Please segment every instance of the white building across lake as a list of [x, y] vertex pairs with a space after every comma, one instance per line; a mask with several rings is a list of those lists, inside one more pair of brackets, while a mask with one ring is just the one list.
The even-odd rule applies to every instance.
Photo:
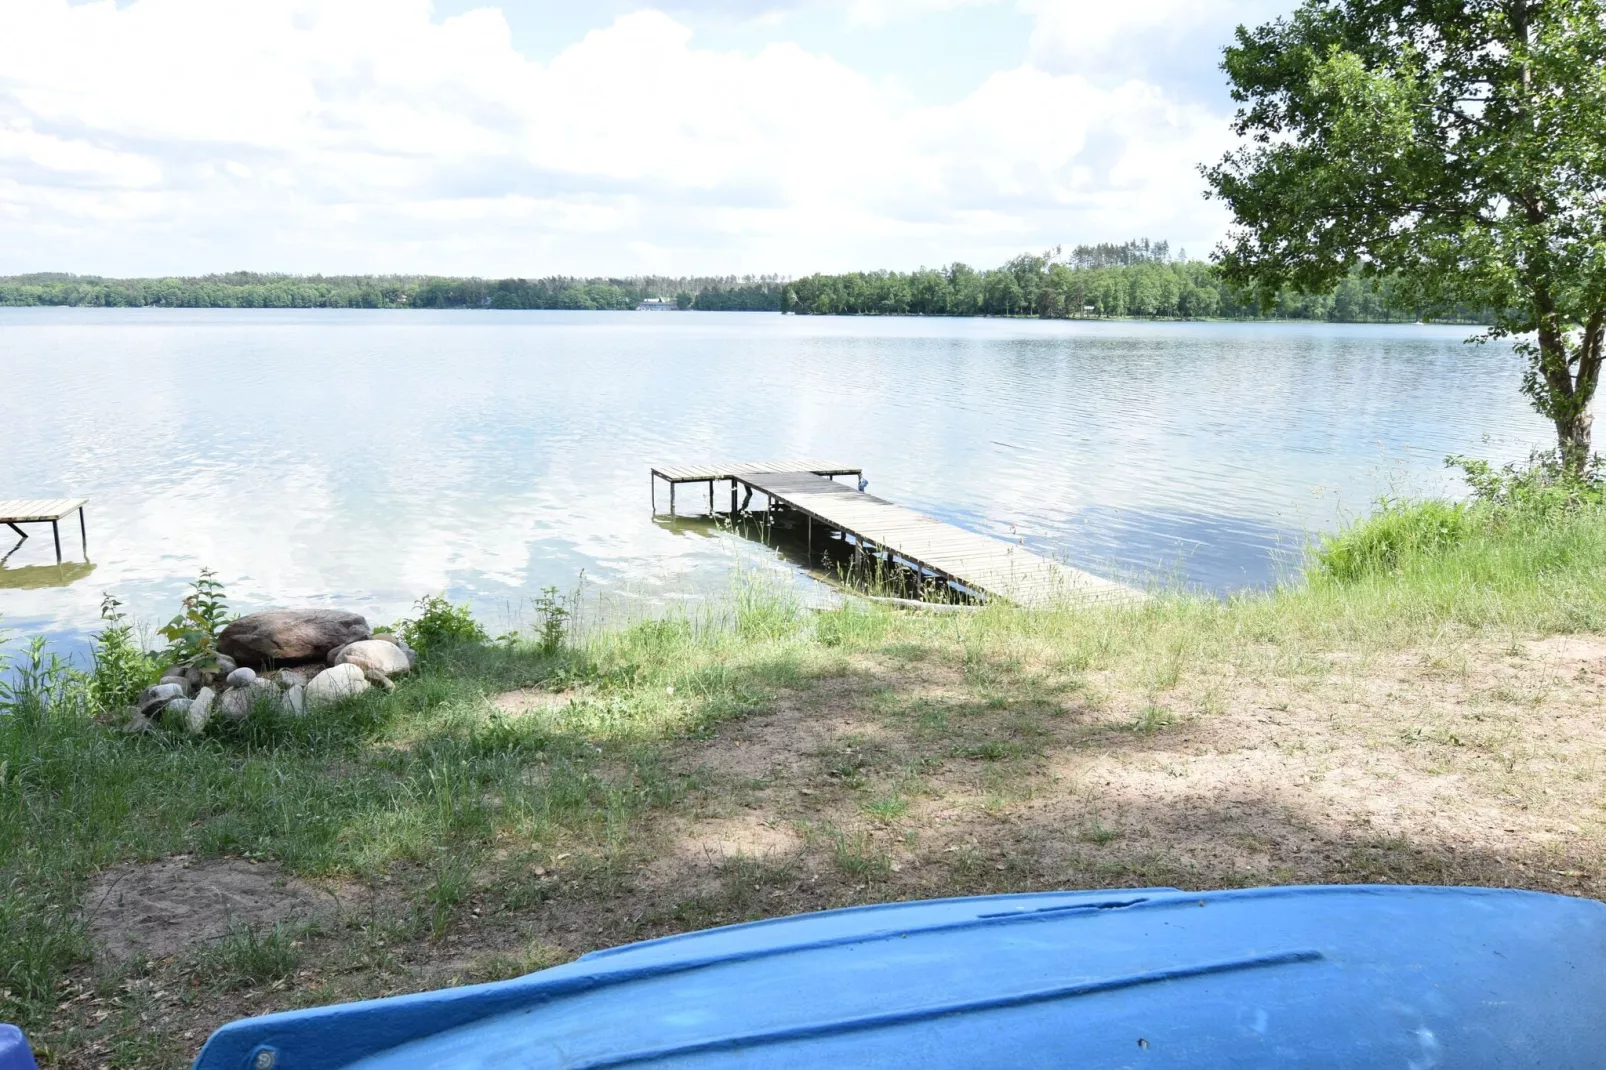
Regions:
[[676, 311], [678, 306], [673, 299], [658, 297], [649, 297], [642, 300], [637, 307], [636, 311]]

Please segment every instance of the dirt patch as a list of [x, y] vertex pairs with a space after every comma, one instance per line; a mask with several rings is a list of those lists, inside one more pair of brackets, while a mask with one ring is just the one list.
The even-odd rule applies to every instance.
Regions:
[[339, 897], [289, 876], [273, 864], [231, 859], [196, 861], [181, 857], [150, 863], [125, 864], [101, 872], [85, 901], [88, 929], [99, 951], [115, 960], [176, 958], [227, 933], [231, 925], [262, 927], [281, 922], [307, 921], [331, 913], [340, 903]]
[[580, 693], [575, 691], [555, 692], [534, 688], [525, 688], [499, 694], [492, 699], [493, 707], [510, 716], [519, 716], [552, 709], [559, 709], [570, 705], [580, 699]]
[[748, 811], [734, 816], [708, 818], [698, 821], [674, 821], [666, 829], [666, 845], [639, 874], [638, 886], [641, 890], [659, 892], [672, 888], [681, 896], [696, 890], [707, 892], [708, 879], [726, 863], [739, 858], [765, 862], [790, 856], [801, 848], [801, 839], [789, 822], [758, 811]]
[[1606, 669], [1606, 640], [1596, 636], [1584, 635], [1559, 635], [1527, 643], [1524, 648], [1529, 657], [1565, 669], [1577, 669], [1583, 667]]

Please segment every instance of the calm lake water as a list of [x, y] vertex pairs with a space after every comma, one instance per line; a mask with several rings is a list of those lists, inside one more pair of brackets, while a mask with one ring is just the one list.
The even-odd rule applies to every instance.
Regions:
[[[1270, 582], [1313, 533], [1365, 509], [1382, 493], [1455, 490], [1441, 459], [1457, 451], [1507, 461], [1547, 444], [1548, 429], [1519, 396], [1520, 364], [1505, 345], [1466, 346], [1470, 327], [1092, 323], [898, 318], [794, 318], [774, 314], [0, 309], [0, 497], [88, 496], [89, 564], [58, 571], [46, 526], [0, 567], [0, 626], [14, 633], [46, 632], [74, 648], [96, 625], [101, 592], [112, 592], [145, 621], [165, 620], [202, 565], [217, 570], [238, 610], [290, 604], [335, 604], [390, 622], [426, 591], [472, 601], [494, 627], [530, 621], [529, 598], [545, 586], [573, 589], [581, 572], [600, 605], [651, 607], [725, 590], [737, 568], [770, 570], [809, 593], [822, 589], [775, 550], [699, 523], [667, 525], [649, 515], [649, 464], [817, 457], [865, 466], [873, 492], [978, 531], [1015, 539], [1097, 573], [1184, 582], [1217, 591]], [[63, 535], [68, 557], [81, 557], [74, 524]], [[687, 486], [680, 507], [697, 508], [707, 496]]]

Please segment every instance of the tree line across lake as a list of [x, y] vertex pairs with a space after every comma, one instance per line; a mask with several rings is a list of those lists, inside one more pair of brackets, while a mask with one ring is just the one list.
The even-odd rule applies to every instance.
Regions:
[[[1369, 279], [1354, 271], [1324, 292], [1302, 292], [1287, 286], [1266, 303], [1230, 288], [1212, 263], [1171, 257], [1167, 242], [1136, 241], [1076, 247], [1068, 253], [1022, 254], [998, 269], [979, 271], [958, 262], [945, 268], [810, 276], [786, 284], [782, 309], [801, 314], [892, 314], [1066, 318], [1136, 317], [1168, 319], [1261, 318], [1363, 322], [1415, 321], [1423, 316], [1392, 278]], [[1487, 318], [1479, 309], [1457, 308], [1437, 317], [1459, 322], [1484, 322]]]
[[[776, 276], [499, 279], [410, 276], [293, 276], [242, 272], [189, 278], [118, 279], [60, 274], [38, 274], [0, 278], [0, 304], [129, 307], [533, 309], [627, 310], [649, 298], [672, 299], [678, 308], [711, 311], [782, 311], [800, 314], [1026, 316], [1049, 318], [1138, 317], [1168, 319], [1264, 318], [1361, 322], [1408, 321], [1422, 317], [1391, 278], [1371, 280], [1352, 272], [1324, 293], [1283, 289], [1267, 304], [1232, 290], [1212, 263], [1171, 257], [1167, 242], [1142, 241], [1077, 246], [1068, 253], [1024, 254], [993, 270], [978, 270], [957, 262], [945, 268], [809, 276], [787, 282]], [[1454, 309], [1446, 319], [1480, 323], [1487, 318], [1476, 309]]]
[[240, 272], [187, 278], [118, 279], [50, 273], [0, 278], [0, 305], [53, 305], [103, 307], [242, 308], [366, 308], [634, 310], [646, 297], [674, 298], [680, 307], [716, 310], [779, 311], [783, 284], [779, 277], [687, 277], [488, 279], [421, 276], [299, 276]]

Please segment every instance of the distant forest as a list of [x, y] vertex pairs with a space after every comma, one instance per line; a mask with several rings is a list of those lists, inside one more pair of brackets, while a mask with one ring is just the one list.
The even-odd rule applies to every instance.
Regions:
[[1210, 263], [1172, 256], [1167, 243], [1140, 240], [1021, 255], [998, 268], [980, 271], [958, 262], [944, 268], [810, 276], [788, 281], [779, 276], [487, 279], [422, 276], [297, 276], [241, 272], [188, 278], [118, 279], [50, 273], [0, 278], [0, 304], [131, 307], [534, 309], [632, 310], [648, 297], [674, 301], [678, 308], [711, 311], [781, 311], [799, 314], [993, 316], [1060, 318], [1142, 317], [1163, 319], [1260, 318], [1364, 322], [1412, 321], [1429, 317], [1457, 322], [1487, 322], [1487, 315], [1475, 309], [1438, 310], [1431, 317], [1407, 300], [1392, 279], [1370, 280], [1355, 272], [1326, 293], [1282, 292], [1269, 307], [1230, 290]]
[[[1031, 316], [1043, 318], [1143, 317], [1164, 319], [1261, 318], [1363, 322], [1413, 321], [1429, 317], [1404, 298], [1393, 279], [1368, 280], [1355, 271], [1329, 292], [1309, 294], [1285, 289], [1269, 307], [1251, 297], [1233, 293], [1210, 262], [1171, 257], [1168, 243], [1139, 240], [1124, 243], [1076, 246], [1069, 253], [1023, 254], [997, 269], [979, 271], [959, 262], [945, 268], [811, 276], [786, 283], [782, 300], [783, 311], [801, 314], [898, 314], [964, 316]], [[1434, 317], [1456, 322], [1486, 322], [1487, 316], [1474, 309], [1454, 308]]]
[[402, 308], [622, 310], [636, 308], [646, 297], [674, 299], [679, 307], [721, 311], [779, 311], [783, 282], [778, 276], [593, 278], [551, 277], [531, 280], [514, 278], [495, 280], [422, 276], [299, 276], [239, 272], [190, 278], [118, 279], [50, 273], [0, 278], [0, 305], [46, 305], [110, 307], [228, 308]]

